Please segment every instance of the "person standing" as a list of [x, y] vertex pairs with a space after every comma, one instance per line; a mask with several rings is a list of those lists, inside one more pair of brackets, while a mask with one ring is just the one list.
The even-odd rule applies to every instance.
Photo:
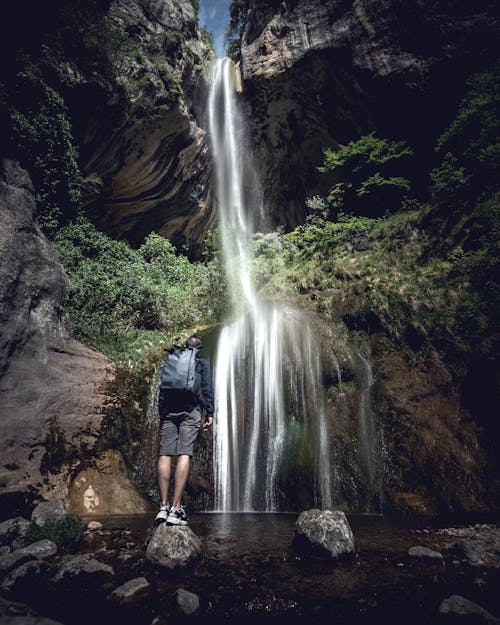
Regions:
[[[160, 493], [161, 507], [154, 521], [159, 523], [164, 521], [173, 525], [188, 525], [188, 518], [182, 505], [182, 498], [189, 474], [194, 442], [201, 426], [206, 432], [213, 425], [214, 397], [209, 359], [197, 355], [202, 346], [201, 339], [191, 336], [186, 340], [185, 349], [196, 350], [196, 372], [201, 378], [200, 393], [177, 389], [160, 390], [159, 400], [160, 426], [160, 445], [158, 465], [158, 484]], [[172, 460], [173, 456], [177, 458], [174, 479], [174, 490], [171, 508], [168, 502], [168, 497]], [[205, 417], [202, 424], [202, 412], [205, 412]]]

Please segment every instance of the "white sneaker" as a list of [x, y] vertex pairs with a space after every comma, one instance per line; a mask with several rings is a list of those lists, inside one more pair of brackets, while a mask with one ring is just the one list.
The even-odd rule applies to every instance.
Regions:
[[155, 522], [159, 524], [159, 523], [164, 522], [166, 521], [169, 514], [170, 510], [169, 506], [165, 505], [162, 505], [158, 513], [155, 518]]
[[188, 518], [183, 508], [176, 509], [172, 506], [168, 515], [167, 522], [168, 524], [177, 525], [184, 525], [182, 526], [188, 525]]

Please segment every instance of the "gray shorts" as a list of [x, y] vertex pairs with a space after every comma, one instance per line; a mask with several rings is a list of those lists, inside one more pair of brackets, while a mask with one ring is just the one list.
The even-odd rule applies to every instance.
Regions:
[[181, 455], [193, 456], [193, 446], [199, 430], [201, 422], [201, 413], [198, 408], [194, 408], [191, 412], [169, 413], [162, 419], [160, 434], [160, 455], [176, 456]]

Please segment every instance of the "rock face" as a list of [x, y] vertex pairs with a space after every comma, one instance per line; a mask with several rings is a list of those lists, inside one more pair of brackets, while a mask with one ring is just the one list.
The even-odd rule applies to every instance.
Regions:
[[[109, 83], [84, 74], [77, 68], [76, 74], [67, 70], [68, 59], [61, 58], [55, 69], [61, 83], [61, 88], [71, 108], [81, 152], [81, 163], [86, 174], [96, 173], [104, 182], [100, 196], [87, 198], [89, 213], [99, 226], [113, 236], [138, 243], [153, 230], [167, 237], [177, 244], [185, 244], [193, 250], [213, 224], [215, 216], [210, 182], [211, 166], [205, 134], [195, 116], [204, 104], [204, 81], [200, 69], [208, 52], [201, 38], [191, 0], [153, 0], [146, 3], [138, 0], [113, 0], [108, 15], [110, 22], [124, 37], [124, 43], [116, 54], [119, 60]], [[89, 95], [98, 105], [93, 112], [79, 103], [80, 94]]]
[[354, 554], [354, 538], [345, 514], [339, 511], [312, 509], [301, 513], [295, 524], [293, 543], [296, 550], [325, 555], [328, 554], [333, 558], [343, 555]]
[[95, 458], [91, 467], [85, 469], [76, 476], [70, 485], [67, 501], [69, 509], [76, 515], [92, 515], [139, 514], [151, 512], [151, 506], [139, 493], [137, 487], [128, 476], [123, 458], [117, 450], [108, 450]]
[[291, 226], [301, 221], [304, 215], [303, 197], [325, 191], [326, 182], [315, 169], [323, 160], [322, 150], [375, 129], [384, 135], [409, 139], [415, 145], [427, 147], [453, 115], [466, 77], [495, 60], [495, 41], [498, 36], [499, 25], [493, 3], [485, 0], [469, 5], [458, 0], [439, 5], [428, 0], [420, 0], [409, 5], [401, 0], [382, 2], [378, 0], [307, 0], [303, 1], [251, 0], [249, 17], [241, 48], [244, 95], [250, 102], [252, 109], [251, 119], [266, 197], [265, 204], [271, 207], [276, 222]]
[[104, 356], [83, 346], [66, 335], [59, 312], [65, 285], [65, 274], [50, 245], [33, 220], [35, 203], [29, 177], [15, 162], [4, 159], [0, 173], [0, 254], [2, 261], [0, 272], [0, 314], [2, 330], [0, 341], [0, 449], [2, 464], [0, 468], [4, 514], [20, 509], [36, 494], [65, 497], [68, 460], [77, 448], [80, 455], [94, 446], [102, 418], [100, 412], [105, 400], [102, 390], [109, 364]]
[[177, 567], [183, 567], [195, 561], [201, 556], [202, 548], [201, 542], [194, 532], [188, 527], [182, 527], [168, 526], [165, 522], [157, 527], [148, 545], [146, 553], [147, 559], [154, 564], [169, 569], [173, 569]]

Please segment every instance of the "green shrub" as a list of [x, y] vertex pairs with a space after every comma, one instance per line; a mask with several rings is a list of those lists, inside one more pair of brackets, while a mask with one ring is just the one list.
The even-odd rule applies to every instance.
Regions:
[[110, 354], [124, 350], [120, 345], [132, 330], [173, 332], [216, 321], [225, 307], [224, 285], [218, 260], [209, 261], [205, 264], [190, 262], [188, 258], [178, 253], [169, 241], [154, 233], [150, 234], [137, 251], [124, 241], [115, 241], [100, 231], [83, 216], [57, 232], [54, 243], [69, 278], [64, 307], [74, 334]]
[[376, 216], [395, 211], [400, 205], [403, 198], [410, 190], [410, 181], [399, 174], [404, 168], [404, 161], [414, 154], [404, 141], [393, 141], [376, 137], [374, 132], [337, 148], [325, 150], [325, 157], [323, 165], [317, 169], [322, 172], [331, 172], [342, 180], [331, 187], [328, 198], [335, 215], [340, 210], [353, 214]]
[[61, 96], [41, 78], [36, 68], [28, 64], [24, 72], [19, 75], [15, 93], [11, 98], [10, 115], [13, 139], [22, 161], [29, 169], [35, 189], [37, 205], [37, 216], [42, 229], [52, 237], [61, 224], [76, 213], [81, 200], [80, 187], [82, 180], [77, 162], [78, 153], [73, 141], [71, 125], [67, 109]]
[[43, 527], [39, 527], [36, 523], [32, 522], [26, 534], [25, 541], [28, 544], [44, 539], [48, 539], [56, 543], [62, 552], [70, 552], [77, 548], [83, 540], [84, 525], [79, 518], [70, 514], [61, 519], [53, 521], [48, 521]]

